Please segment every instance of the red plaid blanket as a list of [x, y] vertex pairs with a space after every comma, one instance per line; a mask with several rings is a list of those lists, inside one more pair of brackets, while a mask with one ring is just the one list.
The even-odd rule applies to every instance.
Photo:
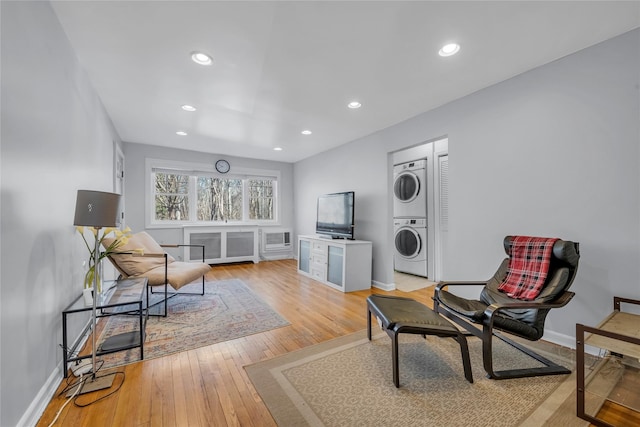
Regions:
[[555, 238], [547, 238], [523, 236], [514, 236], [509, 251], [510, 259], [506, 278], [497, 289], [506, 293], [509, 297], [529, 301], [535, 299], [541, 291], [546, 279], [549, 267], [551, 254], [554, 243], [559, 239]]

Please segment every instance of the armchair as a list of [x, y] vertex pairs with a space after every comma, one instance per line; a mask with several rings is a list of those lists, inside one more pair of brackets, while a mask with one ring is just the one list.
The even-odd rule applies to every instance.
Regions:
[[[505, 286], [513, 275], [518, 258], [514, 254], [516, 242], [526, 238], [522, 236], [506, 236], [503, 242], [504, 248], [509, 257], [504, 260], [492, 278], [484, 282], [442, 282], [436, 286], [434, 297], [434, 311], [440, 313], [459, 325], [471, 334], [482, 339], [484, 368], [490, 378], [501, 379], [548, 375], [567, 374], [571, 371], [549, 360], [530, 349], [498, 332], [502, 331], [532, 341], [539, 340], [543, 335], [546, 316], [551, 309], [563, 307], [576, 295], [568, 290], [574, 279], [577, 271], [579, 258], [579, 243], [557, 239], [547, 239], [548, 268], [545, 276], [541, 275], [538, 290], [530, 295], [531, 287], [526, 286], [519, 297], [509, 296], [517, 292], [504, 292]], [[541, 367], [496, 371], [493, 367], [492, 336], [496, 337], [545, 365]], [[446, 290], [457, 286], [483, 286], [479, 300], [465, 299]]]
[[[204, 262], [204, 245], [159, 245], [147, 232], [140, 232], [131, 236], [127, 244], [119, 247], [119, 252], [111, 255], [109, 259], [123, 278], [147, 277], [148, 281], [147, 290], [147, 308], [164, 303], [164, 311], [158, 316], [167, 317], [168, 301], [171, 297], [181, 294], [194, 295], [204, 295], [205, 289], [205, 274], [212, 268]], [[196, 263], [177, 261], [170, 255], [165, 252], [163, 248], [168, 247], [179, 247], [182, 246], [202, 246], [203, 258], [203, 263]], [[180, 288], [202, 277], [202, 288], [200, 292], [177, 292]], [[164, 296], [162, 300], [149, 305], [149, 292], [153, 293], [153, 287], [164, 286]], [[109, 246], [112, 240], [105, 238], [102, 245]], [[174, 292], [169, 293], [168, 286], [173, 288]], [[138, 249], [142, 249], [143, 254], [137, 253]]]

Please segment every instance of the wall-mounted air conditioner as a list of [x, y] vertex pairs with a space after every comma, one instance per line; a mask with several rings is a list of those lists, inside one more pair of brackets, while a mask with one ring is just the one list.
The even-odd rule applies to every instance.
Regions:
[[272, 260], [289, 259], [293, 258], [292, 232], [290, 229], [272, 228], [262, 228], [260, 231], [260, 257], [264, 260]]
[[287, 250], [291, 248], [291, 231], [284, 229], [261, 229], [262, 233], [261, 246], [262, 252], [266, 252]]

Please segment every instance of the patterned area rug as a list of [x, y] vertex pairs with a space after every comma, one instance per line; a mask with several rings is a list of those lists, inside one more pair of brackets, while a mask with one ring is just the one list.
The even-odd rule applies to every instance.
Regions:
[[[206, 282], [205, 287], [205, 295], [180, 295], [169, 299], [168, 317], [149, 317], [146, 326], [146, 337], [144, 347], [145, 360], [242, 337], [289, 325], [290, 323], [271, 308], [248, 288], [241, 280], [234, 279], [225, 281]], [[108, 337], [132, 330], [132, 325], [137, 325], [138, 320], [137, 316], [112, 316], [108, 320], [97, 343], [101, 343]], [[139, 348], [126, 351], [100, 356], [105, 363], [104, 367], [112, 367], [138, 361], [140, 357]], [[180, 291], [197, 292], [201, 288], [201, 284], [190, 284]]]
[[[404, 335], [400, 337], [400, 388], [396, 389], [392, 382], [391, 340], [383, 333], [370, 342], [366, 337], [367, 332], [363, 331], [245, 367], [250, 378], [278, 425], [285, 426], [504, 426], [542, 426], [575, 389], [575, 377], [567, 375], [496, 381], [487, 379], [482, 366], [481, 343], [477, 338], [468, 338], [475, 383], [468, 383], [464, 378], [459, 345], [453, 339]], [[524, 356], [501, 342], [495, 345], [497, 369], [524, 365], [537, 366], [538, 362]], [[547, 356], [572, 366], [572, 361], [556, 354]]]

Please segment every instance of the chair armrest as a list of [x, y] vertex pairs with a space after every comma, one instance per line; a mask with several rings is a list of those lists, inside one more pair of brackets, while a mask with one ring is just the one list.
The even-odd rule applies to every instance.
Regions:
[[130, 255], [134, 257], [159, 257], [157, 258], [163, 257], [167, 257], [167, 253], [142, 253], [133, 251], [131, 252], [114, 252], [111, 254], [118, 255]]
[[[162, 257], [167, 258], [167, 254], [165, 253], [160, 254], [158, 253], [150, 253], [148, 254], [144, 254], [138, 255], [136, 256], [146, 257], [156, 257], [160, 258]], [[133, 255], [135, 256], [137, 255]]]
[[452, 281], [450, 282], [439, 282], [436, 287], [435, 289], [435, 293], [437, 293], [445, 288], [449, 286], [484, 286], [488, 283], [485, 281]]
[[621, 311], [620, 303], [627, 303], [631, 304], [640, 305], [640, 300], [626, 298], [622, 297], [618, 297], [614, 296], [614, 310]]
[[492, 328], [493, 318], [498, 312], [511, 309], [523, 309], [527, 308], [544, 309], [549, 309], [562, 307], [569, 303], [575, 294], [574, 292], [566, 291], [552, 302], [544, 303], [529, 302], [525, 301], [513, 303], [499, 304], [492, 304], [487, 307], [484, 313], [485, 316], [490, 319], [490, 325]]
[[202, 261], [204, 264], [205, 260], [205, 245], [195, 244], [160, 244], [161, 247], [171, 248], [188, 247], [198, 247], [202, 248]]

